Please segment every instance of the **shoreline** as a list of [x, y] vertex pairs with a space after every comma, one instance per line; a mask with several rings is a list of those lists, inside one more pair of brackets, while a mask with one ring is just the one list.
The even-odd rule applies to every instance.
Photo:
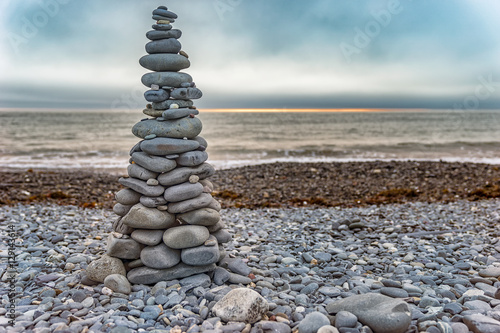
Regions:
[[[492, 164], [433, 161], [373, 161], [369, 162], [317, 162], [311, 163], [285, 162], [251, 165], [227, 169], [219, 169], [210, 179], [215, 185], [214, 197], [219, 200], [224, 208], [279, 208], [302, 207], [318, 208], [342, 206], [349, 207], [395, 203], [418, 202], [451, 202], [459, 200], [480, 200], [500, 197], [500, 166]], [[114, 204], [114, 194], [122, 188], [117, 179], [126, 172], [111, 173], [84, 169], [48, 169], [44, 170], [28, 169], [29, 170], [6, 171], [0, 170], [0, 205], [28, 204], [46, 202], [62, 205], [74, 205], [87, 208], [111, 208]]]

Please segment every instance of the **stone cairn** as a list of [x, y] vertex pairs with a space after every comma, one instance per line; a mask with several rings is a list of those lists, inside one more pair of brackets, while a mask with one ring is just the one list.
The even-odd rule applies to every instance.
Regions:
[[224, 257], [224, 250], [221, 244], [231, 240], [231, 235], [225, 230], [219, 214], [221, 206], [211, 195], [213, 184], [206, 179], [214, 173], [214, 168], [207, 163], [206, 140], [199, 136], [203, 123], [195, 116], [200, 113], [193, 105], [193, 100], [201, 97], [202, 93], [195, 85], [190, 75], [179, 71], [189, 67], [190, 63], [178, 40], [182, 32], [171, 25], [178, 16], [163, 5], [153, 11], [153, 19], [157, 21], [146, 35], [150, 42], [146, 44], [147, 55], [141, 58], [139, 62], [143, 67], [152, 71], [142, 76], [142, 83], [150, 89], [143, 94], [149, 103], [143, 112], [152, 118], [144, 119], [133, 127], [132, 133], [143, 140], [132, 148], [127, 178], [120, 178], [119, 182], [127, 188], [116, 193], [116, 204], [113, 209], [119, 217], [113, 224], [113, 233], [109, 236], [106, 256], [92, 263], [92, 269], [86, 271], [90, 279], [104, 282], [105, 275], [118, 273], [126, 276], [130, 283], [149, 284], [186, 277], [215, 270], [217, 262]]

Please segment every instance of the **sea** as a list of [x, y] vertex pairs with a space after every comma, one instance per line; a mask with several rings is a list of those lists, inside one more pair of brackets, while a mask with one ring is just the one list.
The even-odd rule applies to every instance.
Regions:
[[[262, 112], [258, 110], [241, 112], [214, 112], [201, 110], [199, 117], [203, 123], [202, 135], [208, 142], [209, 162], [219, 169], [274, 162], [327, 162], [388, 160], [410, 160], [476, 162], [481, 163], [500, 164], [500, 110], [396, 110], [321, 112], [305, 110], [290, 112], [283, 110], [279, 112]], [[140, 111], [126, 110], [0, 110], [0, 170], [47, 169], [93, 169], [112, 172], [125, 170], [128, 164], [130, 148], [140, 140], [131, 133], [132, 126], [145, 117]]]

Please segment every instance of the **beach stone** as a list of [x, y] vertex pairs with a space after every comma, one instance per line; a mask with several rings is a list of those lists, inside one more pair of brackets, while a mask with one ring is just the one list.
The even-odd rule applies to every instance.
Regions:
[[131, 293], [131, 287], [130, 283], [127, 279], [126, 276], [119, 274], [112, 274], [107, 276], [104, 280], [104, 285], [115, 292], [123, 294], [127, 294], [127, 295]]
[[449, 324], [452, 327], [453, 331], [453, 333], [467, 333], [469, 332], [469, 328], [464, 324], [460, 322], [453, 322]]
[[145, 99], [149, 102], [155, 102], [157, 103], [162, 102], [169, 99], [170, 95], [168, 91], [161, 89], [157, 90], [149, 90], [144, 93], [144, 95]]
[[168, 212], [172, 214], [180, 214], [184, 213], [209, 206], [212, 202], [213, 197], [209, 194], [203, 193], [197, 197], [187, 200], [179, 202], [172, 203], [168, 205]]
[[[150, 186], [144, 181], [138, 179], [132, 178], [120, 178], [119, 183], [135, 191], [144, 195], [154, 197], [163, 195], [164, 187], [159, 185], [155, 186]], [[133, 153], [136, 154], [142, 154], [140, 153]]]
[[140, 200], [140, 203], [146, 207], [151, 208], [155, 208], [166, 204], [168, 202], [162, 197], [152, 197], [142, 196]]
[[135, 163], [134, 164], [130, 164], [127, 169], [129, 177], [145, 180], [152, 179], [156, 178], [159, 174], [159, 173], [151, 171]]
[[408, 306], [404, 301], [379, 294], [371, 293], [366, 294], [355, 295], [327, 304], [326, 309], [328, 313], [335, 314], [341, 311], [348, 311], [355, 315], [361, 323], [368, 326], [376, 333], [404, 333], [408, 328], [411, 322], [411, 313]]
[[190, 286], [188, 285], [200, 286], [203, 288], [207, 288], [211, 286], [211, 281], [210, 277], [206, 274], [199, 274], [184, 278], [179, 281], [180, 286]]
[[127, 225], [133, 228], [140, 229], [166, 229], [177, 225], [175, 221], [175, 216], [165, 211], [161, 211], [157, 209], [152, 208], [148, 208], [140, 204], [135, 204], [131, 209], [127, 215], [122, 218], [122, 222]]
[[186, 182], [188, 182], [190, 177], [194, 175], [199, 176], [199, 179], [203, 179], [207, 178], [211, 176], [216, 172], [213, 166], [207, 163], [204, 163], [195, 167], [180, 167], [175, 169], [171, 171], [160, 175], [158, 179], [161, 185], [166, 186], [170, 186]]
[[199, 136], [196, 137], [192, 139], [200, 143], [200, 146], [202, 146], [206, 148], [208, 147], [208, 143], [203, 137]]
[[232, 236], [227, 230], [223, 229], [217, 231], [212, 233], [213, 236], [216, 237], [217, 241], [220, 243], [227, 243], [231, 241], [232, 240]]
[[321, 327], [325, 326], [330, 325], [330, 321], [327, 316], [320, 312], [316, 311], [308, 314], [305, 317], [298, 326], [298, 333], [316, 333]]
[[208, 229], [202, 226], [186, 225], [175, 227], [169, 229], [164, 232], [163, 239], [164, 243], [169, 247], [173, 249], [183, 249], [192, 247], [196, 247], [201, 245], [208, 239], [210, 235]]
[[215, 304], [212, 310], [218, 318], [226, 322], [233, 321], [240, 322], [244, 322], [252, 324], [258, 321], [266, 314], [269, 309], [269, 305], [267, 301], [255, 291], [245, 288], [236, 288], [227, 293], [222, 299]]
[[124, 205], [133, 205], [140, 202], [139, 201], [141, 196], [141, 194], [130, 189], [123, 189], [121, 190], [115, 194], [115, 197], [116, 201]]
[[171, 97], [174, 99], [197, 99], [201, 98], [203, 94], [202, 93], [200, 89], [196, 88], [175, 88], [171, 93]]
[[176, 265], [180, 262], [181, 258], [181, 254], [179, 250], [174, 249], [170, 248], [163, 243], [158, 244], [160, 245], [153, 246], [149, 246], [145, 248], [141, 251], [140, 257], [143, 264], [149, 267], [157, 269], [163, 269], [170, 268]]
[[120, 259], [109, 256], [105, 254], [100, 258], [93, 261], [87, 266], [86, 271], [87, 277], [96, 282], [104, 283], [105, 278], [110, 275], [115, 274], [126, 275], [126, 271], [123, 263]]
[[134, 230], [131, 234], [132, 239], [133, 239], [142, 244], [150, 246], [154, 246], [159, 244], [162, 242], [164, 230], [154, 230], [140, 229], [136, 229], [138, 230]]
[[163, 111], [162, 116], [163, 118], [167, 120], [178, 119], [190, 116], [190, 115], [194, 115], [195, 116], [199, 114], [199, 111], [196, 109], [182, 108], [178, 108], [180, 109], [170, 109]]
[[[197, 118], [184, 117], [179, 119], [160, 121], [150, 119], [140, 122], [133, 126], [132, 131], [134, 135], [141, 138], [145, 138], [147, 135], [154, 134], [158, 137], [181, 138], [193, 138], [202, 132], [202, 122]], [[139, 154], [138, 152], [133, 154]]]
[[335, 326], [336, 328], [347, 327], [354, 328], [356, 325], [358, 321], [357, 317], [353, 314], [347, 311], [341, 311], [335, 315]]
[[205, 162], [208, 158], [208, 156], [207, 152], [203, 151], [192, 151], [181, 154], [179, 158], [176, 159], [177, 164], [180, 166], [191, 167], [200, 165]]
[[[190, 67], [190, 61], [186, 58], [178, 54], [166, 53], [160, 53], [156, 54], [151, 54], [141, 57], [139, 61], [140, 65], [145, 68], [153, 71], [160, 72], [176, 72], [180, 70], [185, 69]], [[163, 29], [166, 30], [171, 30], [171, 25], [170, 29]], [[177, 99], [174, 95], [172, 98]], [[165, 28], [169, 25], [164, 25]], [[185, 98], [178, 98], [181, 99], [187, 99]]]
[[186, 213], [177, 215], [177, 219], [184, 223], [193, 225], [212, 226], [218, 223], [220, 219], [220, 213], [213, 209], [207, 208], [202, 208]]
[[[177, 165], [176, 162], [162, 157], [156, 156], [151, 156], [144, 152], [134, 152], [131, 157], [134, 162], [143, 167], [154, 172], [163, 173], [168, 172], [176, 168]], [[158, 195], [147, 195], [150, 196], [160, 196]]]
[[390, 287], [382, 287], [380, 290], [381, 294], [391, 297], [396, 298], [405, 298], [409, 296], [408, 292], [405, 290], [400, 288]]
[[159, 7], [153, 11], [153, 15], [157, 15], [162, 16], [168, 18], [174, 19], [178, 18], [177, 14], [176, 14], [172, 12], [167, 10], [160, 7]]
[[466, 326], [473, 332], [478, 333], [496, 333], [500, 332], [500, 322], [494, 319], [481, 314], [474, 314], [470, 315], [463, 316], [463, 321]]
[[178, 53], [181, 49], [182, 48], [181, 44], [177, 39], [173, 38], [166, 38], [168, 39], [164, 39], [152, 41], [146, 44], [145, 48], [147, 53], [151, 54], [162, 53], [174, 53], [174, 54]]
[[[148, 73], [142, 76], [141, 81], [146, 87], [150, 87], [155, 84], [160, 86], [181, 87], [182, 84], [187, 82], [190, 83], [192, 82], [192, 77], [188, 74], [180, 72], [174, 72], [163, 71], [157, 72]], [[155, 108], [153, 104], [154, 109]]]
[[[153, 155], [161, 156], [184, 153], [195, 150], [199, 147], [199, 143], [196, 141], [161, 137], [157, 137], [157, 138], [150, 140], [142, 142], [140, 147], [142, 151], [148, 154]], [[157, 178], [155, 177], [148, 177], [151, 178]]]
[[208, 229], [210, 233], [214, 233], [225, 228], [227, 228], [226, 227], [225, 223], [221, 220], [214, 225], [212, 226], [207, 226], [207, 230]]
[[181, 257], [181, 261], [189, 265], [197, 266], [210, 264], [219, 262], [220, 256], [218, 245], [214, 237], [215, 242], [215, 246], [207, 246], [203, 245], [196, 247], [187, 248], [182, 250]]
[[109, 256], [118, 258], [123, 259], [136, 259], [140, 258], [141, 246], [139, 243], [132, 239], [116, 238], [111, 234], [108, 238], [107, 246], [107, 250], [106, 254]]
[[[194, 105], [193, 101], [187, 100], [168, 100], [163, 102], [157, 103], [153, 103], [153, 108], [162, 112], [169, 109], [173, 109], [175, 108], [170, 108], [174, 105], [178, 105], [177, 109], [180, 108], [188, 108], [193, 106]], [[158, 117], [163, 115], [159, 114]]]
[[161, 23], [163, 24], [156, 24], [152, 25], [152, 28], [156, 30], [164, 31], [167, 30], [171, 30], [173, 25], [169, 24]]
[[169, 38], [178, 39], [182, 36], [182, 34], [181, 30], [176, 29], [172, 29], [167, 31], [153, 30], [147, 32], [146, 35], [147, 38], [153, 41], [165, 39]]
[[203, 186], [199, 183], [192, 184], [188, 182], [172, 186], [167, 188], [164, 193], [164, 199], [168, 202], [178, 202], [187, 200], [192, 199], [197, 197], [203, 193]]
[[330, 325], [324, 325], [326, 326], [322, 326], [317, 332], [318, 333], [339, 333], [339, 331], [334, 327]]
[[128, 272], [127, 277], [130, 282], [134, 284], [154, 284], [163, 281], [168, 281], [180, 278], [184, 278], [189, 276], [212, 271], [216, 268], [215, 264], [200, 266], [195, 266], [187, 265], [182, 262], [171, 268], [159, 270], [145, 266], [133, 269]]
[[143, 113], [148, 116], [156, 118], [162, 117], [162, 114], [164, 110], [158, 110], [151, 108], [147, 108], [143, 110]]
[[122, 218], [120, 217], [114, 221], [113, 226], [112, 226], [114, 231], [121, 234], [127, 235], [131, 234], [134, 230], [134, 229], [130, 227], [123, 223]]
[[500, 277], [500, 266], [492, 266], [481, 270], [478, 272], [481, 277], [493, 277], [497, 278]]
[[471, 310], [478, 310], [484, 312], [491, 310], [491, 306], [486, 302], [479, 300], [469, 300], [471, 301], [467, 301], [462, 305], [467, 308]]
[[[275, 321], [260, 321], [255, 324], [255, 327], [259, 329], [259, 331], [265, 332], [280, 333], [288, 333], [292, 332], [290, 326], [284, 323]], [[237, 330], [240, 331], [242, 330]]]
[[[121, 216], [123, 216], [127, 214], [130, 209], [133, 205], [125, 205], [118, 203], [113, 206], [113, 212], [118, 215]], [[200, 185], [201, 187], [201, 184]]]

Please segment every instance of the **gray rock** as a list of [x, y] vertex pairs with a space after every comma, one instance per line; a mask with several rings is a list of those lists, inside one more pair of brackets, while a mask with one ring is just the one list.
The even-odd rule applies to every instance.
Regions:
[[181, 257], [182, 262], [186, 263], [186, 264], [195, 266], [206, 265], [219, 262], [220, 256], [218, 243], [216, 242], [215, 246], [213, 245], [209, 246], [203, 245], [196, 247], [186, 248], [182, 250]]
[[491, 310], [491, 306], [486, 302], [479, 300], [470, 300], [472, 301], [467, 301], [463, 304], [464, 306], [465, 307], [471, 310], [477, 310], [485, 312]]
[[193, 225], [212, 226], [216, 225], [220, 220], [220, 213], [213, 209], [207, 208], [202, 208], [186, 213], [177, 215], [177, 219], [184, 223]]
[[198, 136], [192, 139], [200, 143], [200, 145], [206, 148], [208, 147], [208, 143], [207, 142], [203, 137]]
[[140, 204], [136, 204], [136, 205], [132, 207], [128, 214], [122, 218], [122, 222], [129, 226], [133, 228], [140, 229], [166, 229], [178, 225], [175, 221], [175, 216], [167, 212], [152, 208], [148, 208]]
[[121, 190], [115, 194], [115, 197], [116, 201], [124, 205], [133, 205], [139, 203], [140, 198], [141, 194], [130, 189], [123, 189]]
[[335, 314], [341, 311], [348, 311], [357, 316], [360, 322], [368, 326], [376, 333], [402, 333], [407, 330], [411, 322], [411, 313], [407, 305], [403, 300], [395, 299], [380, 294], [368, 293], [369, 294], [354, 295], [341, 300], [327, 304], [326, 309], [330, 314]]
[[156, 208], [156, 207], [165, 205], [168, 202], [162, 196], [160, 197], [152, 197], [142, 196], [140, 200], [140, 203], [146, 207], [151, 208]]
[[125, 216], [128, 212], [132, 206], [133, 205], [125, 205], [118, 203], [113, 206], [113, 212], [118, 215], [121, 216]]
[[463, 321], [471, 331], [479, 333], [496, 333], [500, 332], [500, 322], [494, 319], [481, 314], [473, 314], [464, 316]]
[[192, 184], [188, 182], [172, 186], [167, 188], [164, 193], [164, 197], [167, 202], [178, 202], [187, 200], [192, 199], [197, 197], [203, 193], [203, 187], [200, 183], [196, 183]]
[[140, 257], [144, 265], [152, 268], [159, 269], [163, 269], [170, 268], [176, 265], [180, 262], [181, 258], [180, 251], [175, 249], [170, 248], [163, 243], [158, 244], [160, 245], [153, 246], [149, 246], [143, 249], [140, 254]]
[[116, 219], [113, 224], [113, 230], [118, 233], [122, 234], [127, 235], [131, 234], [134, 230], [134, 229], [124, 224], [121, 217], [117, 219]]
[[292, 332], [290, 326], [284, 323], [273, 321], [261, 321], [257, 323], [256, 322], [255, 327], [256, 327], [264, 332], [281, 333], [288, 333]]
[[159, 176], [158, 179], [161, 185], [170, 186], [186, 182], [188, 182], [190, 176], [195, 175], [202, 179], [208, 178], [214, 174], [215, 170], [211, 164], [204, 163], [196, 167], [183, 167], [177, 168], [167, 173], [165, 173]]
[[213, 279], [215, 284], [219, 285], [220, 286], [222, 285], [229, 280], [230, 276], [230, 274], [227, 270], [223, 269], [225, 268], [217, 267], [214, 272]]
[[112, 234], [108, 236], [107, 250], [106, 254], [109, 256], [118, 258], [123, 259], [137, 259], [140, 257], [140, 253], [142, 248], [140, 244], [134, 240], [129, 238], [128, 239], [122, 238], [116, 238]]
[[202, 130], [202, 122], [197, 118], [184, 117], [180, 119], [160, 121], [150, 119], [148, 120], [142, 121], [133, 126], [132, 131], [135, 136], [143, 138], [151, 134], [155, 134], [158, 137], [181, 138], [193, 138], [200, 134]]
[[124, 276], [126, 275], [126, 271], [122, 261], [120, 259], [108, 256], [109, 255], [104, 255], [98, 259], [93, 261], [87, 266], [86, 273], [91, 280], [103, 283], [106, 277], [113, 274], [119, 274]]
[[153, 29], [163, 31], [167, 31], [172, 29], [172, 25], [170, 24], [155, 24], [151, 26]]
[[136, 152], [132, 154], [132, 160], [139, 165], [152, 171], [160, 173], [168, 172], [176, 168], [177, 165], [176, 162], [162, 157], [156, 156], [151, 156], [144, 152]]
[[149, 102], [155, 102], [157, 103], [162, 102], [169, 99], [171, 97], [170, 96], [169, 92], [163, 89], [160, 89], [156, 90], [149, 90], [144, 93], [144, 95], [145, 99]]
[[[144, 56], [140, 58], [139, 62], [141, 66], [147, 69], [158, 72], [176, 72], [180, 70], [185, 69], [190, 67], [190, 63], [188, 59], [182, 55], [169, 53], [161, 53], [157, 54], [151, 54]], [[177, 99], [176, 95], [171, 98]]]
[[172, 214], [180, 214], [184, 213], [198, 209], [208, 207], [212, 202], [213, 197], [209, 194], [203, 193], [197, 197], [184, 201], [168, 204], [168, 212]]
[[162, 116], [163, 111], [166, 110], [170, 109], [171, 106], [175, 104], [176, 105], [180, 108], [188, 108], [193, 106], [194, 105], [193, 101], [187, 100], [175, 100], [169, 99], [169, 100], [162, 102], [158, 103], [154, 103], [152, 104], [153, 108], [160, 111], [161, 113], [156, 117]]
[[451, 328], [452, 326], [453, 332], [454, 333], [469, 333], [469, 328], [464, 324], [460, 322], [454, 322], [450, 323]]
[[175, 88], [171, 93], [172, 98], [177, 99], [197, 99], [201, 98], [203, 94], [202, 93], [198, 88]]
[[190, 83], [192, 82], [192, 77], [188, 74], [180, 72], [170, 72], [165, 71], [161, 72], [156, 72], [148, 73], [142, 76], [141, 80], [144, 85], [150, 88], [152, 85], [176, 87], [181, 87], [182, 84], [187, 82]]
[[269, 309], [269, 306], [266, 300], [256, 292], [250, 289], [244, 288], [238, 288], [232, 290], [228, 293], [219, 301], [215, 304], [212, 310], [218, 318], [226, 322], [232, 321], [241, 322], [254, 323], [258, 321], [266, 314]]
[[214, 264], [203, 266], [192, 266], [181, 263], [171, 268], [161, 270], [150, 268], [145, 266], [133, 269], [128, 272], [127, 277], [130, 282], [134, 284], [153, 284], [162, 281], [168, 281], [180, 278], [184, 278], [193, 275], [213, 271], [217, 266]]
[[481, 270], [478, 272], [480, 276], [485, 277], [492, 277], [496, 278], [500, 277], [500, 266], [492, 266]]
[[177, 14], [176, 14], [161, 7], [159, 7], [153, 11], [153, 15], [157, 15], [169, 18], [174, 19], [178, 18]]
[[131, 238], [142, 244], [150, 246], [154, 246], [159, 244], [162, 242], [164, 230], [153, 230], [137, 229], [131, 233]]
[[205, 162], [208, 158], [208, 153], [205, 151], [192, 151], [181, 154], [179, 158], [175, 159], [178, 165], [188, 167], [192, 167], [200, 165]]
[[228, 259], [224, 259], [224, 263], [228, 265], [226, 266], [233, 272], [244, 276], [248, 276], [251, 272], [251, 270], [248, 266], [242, 259], [238, 258], [226, 258]]
[[196, 247], [202, 245], [210, 236], [207, 228], [202, 226], [186, 225], [175, 227], [166, 230], [164, 233], [163, 238], [164, 243], [169, 247], [173, 249], [184, 249], [192, 247]]
[[420, 308], [435, 307], [439, 306], [440, 304], [438, 300], [432, 297], [428, 296], [423, 296], [425, 297], [422, 297], [419, 303], [419, 306]]
[[152, 41], [165, 39], [169, 38], [178, 39], [182, 36], [182, 34], [181, 30], [176, 29], [172, 29], [172, 30], [165, 31], [153, 30], [149, 31], [146, 33], [146, 37]]
[[341, 311], [335, 315], [335, 326], [336, 328], [347, 327], [353, 328], [356, 326], [358, 319], [355, 315], [347, 311]]
[[227, 228], [226, 227], [225, 223], [221, 220], [220, 221], [215, 224], [215, 225], [207, 227], [210, 233], [216, 233], [216, 232], [225, 228]]
[[209, 276], [205, 274], [197, 274], [199, 275], [194, 275], [180, 280], [179, 283], [182, 286], [192, 285], [199, 286], [206, 288], [210, 287], [211, 283], [211, 280]]
[[139, 165], [134, 163], [135, 164], [130, 164], [127, 169], [128, 173], [130, 177], [139, 179], [147, 181], [149, 179], [156, 179], [156, 178], [159, 174], [159, 173], [151, 171]]
[[130, 294], [131, 292], [131, 287], [130, 283], [124, 275], [118, 274], [112, 274], [107, 276], [104, 280], [104, 285], [109, 288], [115, 292], [116, 292], [124, 294]]
[[227, 230], [223, 229], [222, 229], [212, 233], [211, 234], [216, 237], [217, 241], [222, 244], [230, 242], [232, 240], [232, 236]]
[[316, 333], [321, 327], [325, 326], [330, 325], [330, 321], [327, 316], [320, 312], [315, 311], [308, 314], [305, 317], [300, 323], [298, 327], [299, 333]]
[[170, 109], [163, 111], [162, 116], [163, 118], [167, 120], [178, 119], [190, 116], [195, 116], [199, 114], [199, 111], [196, 109], [182, 108], [178, 108], [180, 109]]
[[326, 326], [322, 326], [317, 332], [318, 333], [339, 333], [339, 331], [334, 327], [330, 325], [324, 325]]
[[168, 39], [164, 39], [152, 41], [146, 44], [145, 48], [147, 53], [151, 54], [162, 53], [174, 53], [174, 54], [178, 53], [181, 49], [182, 48], [181, 44], [177, 39], [173, 38], [166, 38]]
[[[155, 186], [150, 186], [144, 181], [138, 179], [132, 178], [119, 178], [119, 183], [133, 190], [146, 196], [154, 197], [163, 195], [164, 187], [159, 185]], [[136, 154], [142, 154], [140, 153], [133, 153]]]
[[409, 295], [407, 291], [403, 289], [394, 287], [382, 287], [380, 290], [381, 294], [391, 297], [396, 298], [404, 298], [409, 297]]

